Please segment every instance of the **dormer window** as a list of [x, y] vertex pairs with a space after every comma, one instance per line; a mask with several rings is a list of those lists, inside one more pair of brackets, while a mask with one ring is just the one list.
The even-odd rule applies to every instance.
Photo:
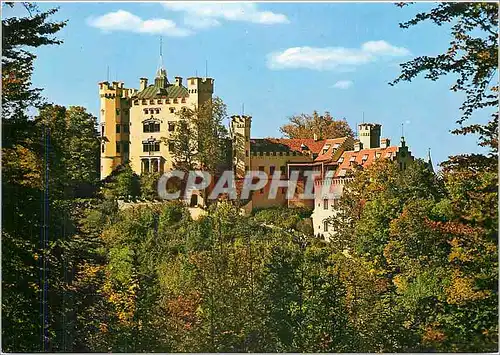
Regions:
[[154, 104], [154, 100], [150, 100], [149, 104], [150, 102], [150, 104]]
[[161, 104], [160, 105], [162, 104], [162, 100], [160, 98], [158, 101], [157, 99], [157, 104]]
[[356, 157], [357, 156], [351, 156], [351, 157], [349, 161], [350, 163], [351, 161], [351, 163], [355, 161]]
[[344, 157], [340, 157], [338, 161], [339, 163], [343, 163], [344, 159]]
[[322, 154], [326, 154], [330, 147], [330, 145], [328, 144], [326, 145], [325, 145], [323, 149]]
[[390, 158], [392, 154], [393, 153], [390, 152], [386, 153], [385, 158]]
[[340, 146], [340, 144], [338, 143], [336, 143], [333, 148], [334, 149], [338, 149]]
[[368, 158], [368, 154], [364, 154], [366, 155], [363, 155], [362, 160], [363, 162], [367, 160]]
[[375, 154], [375, 159], [379, 159], [381, 155], [381, 153], [377, 152]]

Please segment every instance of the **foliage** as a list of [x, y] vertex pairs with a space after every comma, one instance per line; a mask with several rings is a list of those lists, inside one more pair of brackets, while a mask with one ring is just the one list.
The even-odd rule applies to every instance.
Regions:
[[29, 3], [20, 3], [4, 2], [2, 6], [9, 7], [24, 6], [28, 16], [24, 17], [10, 17], [2, 19], [2, 103], [3, 121], [10, 121], [4, 126], [10, 130], [4, 132], [4, 137], [9, 138], [3, 143], [14, 144], [10, 140], [15, 138], [14, 131], [19, 129], [18, 125], [26, 124], [26, 109], [33, 106], [38, 108], [42, 106], [44, 101], [40, 94], [41, 89], [31, 87], [31, 77], [33, 70], [33, 63], [36, 57], [28, 48], [35, 48], [46, 45], [60, 44], [62, 42], [51, 36], [65, 26], [67, 22], [49, 22], [50, 17], [56, 13], [58, 9], [52, 9], [45, 12], [38, 11], [37, 5]]
[[333, 248], [344, 250], [346, 275], [344, 280], [349, 295], [347, 305], [356, 321], [366, 351], [376, 349], [380, 351], [495, 351], [498, 346], [497, 338], [498, 326], [494, 315], [499, 311], [496, 304], [498, 275], [497, 227], [498, 207], [495, 175], [491, 172], [444, 171], [439, 177], [433, 175], [422, 161], [417, 160], [402, 172], [392, 162], [381, 161], [366, 169], [356, 172], [355, 179], [345, 187], [338, 214], [332, 220], [334, 231], [332, 240]]
[[337, 138], [354, 135], [352, 130], [345, 119], [337, 120], [332, 117], [328, 111], [323, 115], [319, 115], [317, 111], [313, 111], [312, 115], [307, 114], [303, 114], [292, 116], [288, 118], [290, 122], [282, 126], [279, 130], [288, 138], [313, 138], [316, 134], [318, 138], [327, 139]]
[[[454, 130], [453, 134], [479, 134], [480, 145], [489, 148], [491, 154], [498, 154], [498, 8], [498, 3], [476, 2], [474, 3], [441, 3], [428, 12], [417, 14], [413, 19], [400, 24], [400, 28], [408, 28], [424, 22], [432, 22], [438, 26], [451, 25], [451, 40], [447, 52], [434, 56], [420, 56], [408, 62], [401, 64], [402, 72], [400, 76], [390, 84], [393, 85], [401, 81], [410, 81], [419, 75], [425, 73], [425, 78], [434, 81], [443, 76], [452, 75], [457, 79], [450, 89], [455, 92], [461, 92], [466, 96], [461, 108], [462, 116], [456, 120], [460, 127]], [[463, 125], [475, 112], [484, 109], [494, 110], [488, 123]]]
[[221, 166], [226, 163], [227, 149], [225, 142], [227, 135], [227, 130], [223, 122], [227, 117], [226, 106], [220, 98], [214, 98], [193, 109], [185, 108], [178, 113], [180, 120], [179, 125], [169, 140], [163, 139], [167, 144], [169, 141], [173, 143], [173, 154], [175, 157], [175, 168], [186, 171], [197, 169], [203, 169], [213, 174], [220, 170]]

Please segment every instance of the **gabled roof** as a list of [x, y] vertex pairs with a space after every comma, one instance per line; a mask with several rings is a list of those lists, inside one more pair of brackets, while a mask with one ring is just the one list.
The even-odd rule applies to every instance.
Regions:
[[[314, 160], [317, 161], [324, 161], [330, 159], [331, 159], [335, 149], [336, 149], [342, 145], [348, 137], [342, 137], [340, 138], [330, 139], [326, 139], [323, 146], [320, 151], [318, 157]], [[329, 148], [324, 153], [323, 152], [325, 148]]]
[[[386, 148], [381, 148], [363, 149], [359, 151], [345, 151], [341, 156], [338, 161], [339, 165], [337, 170], [334, 176], [344, 176], [347, 171], [352, 169], [351, 162], [355, 163], [364, 167], [368, 166], [373, 163], [376, 159], [376, 154], [380, 154], [379, 159], [393, 158], [399, 149], [399, 147], [395, 146], [391, 146]], [[390, 157], [388, 156], [390, 153]]]
[[315, 140], [312, 138], [308, 138], [300, 139], [302, 138], [291, 139], [271, 138], [257, 139], [253, 138], [250, 141], [252, 151], [264, 151], [262, 152], [271, 151], [297, 151], [295, 152], [309, 151], [312, 153], [319, 154], [326, 140]]
[[177, 98], [188, 97], [189, 95], [187, 88], [180, 86], [174, 85], [170, 85], [166, 88], [160, 88], [155, 85], [151, 85], [136, 94], [133, 98], [140, 99], [151, 99], [164, 97], [167, 98]]

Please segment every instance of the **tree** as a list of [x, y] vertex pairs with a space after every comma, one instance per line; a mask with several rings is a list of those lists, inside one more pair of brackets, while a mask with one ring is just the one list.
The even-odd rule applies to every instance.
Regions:
[[[458, 134], [479, 134], [479, 145], [490, 148], [490, 154], [489, 158], [481, 157], [492, 164], [496, 164], [498, 149], [498, 9], [498, 3], [477, 2], [473, 3], [465, 2], [461, 3], [441, 3], [428, 12], [417, 14], [413, 19], [400, 24], [400, 28], [408, 28], [428, 20], [439, 26], [451, 24], [451, 42], [445, 53], [434, 56], [421, 56], [400, 65], [403, 73], [389, 85], [394, 85], [402, 81], [411, 81], [417, 76], [425, 73], [425, 78], [435, 81], [441, 77], [450, 75], [458, 77], [449, 90], [464, 93], [465, 99], [461, 106], [462, 116], [456, 120], [460, 126], [451, 133]], [[491, 115], [491, 119], [485, 124], [474, 124], [464, 125], [475, 112], [481, 110], [494, 111]], [[477, 164], [478, 156], [466, 156], [464, 161], [460, 156], [453, 159], [461, 161], [465, 164]], [[402, 7], [409, 3], [398, 4]]]
[[316, 133], [318, 138], [325, 139], [339, 138], [348, 136], [353, 137], [353, 132], [345, 119], [337, 120], [332, 117], [328, 111], [323, 115], [319, 115], [317, 111], [314, 111], [312, 115], [306, 114], [302, 114], [289, 117], [288, 119], [290, 123], [283, 125], [279, 130], [288, 138], [313, 138]]
[[[178, 127], [170, 140], [173, 144], [173, 151], [176, 168], [187, 171], [197, 168], [207, 171], [214, 174], [220, 170], [221, 166], [226, 163], [227, 153], [227, 147], [225, 143], [228, 131], [224, 125], [224, 121], [227, 117], [226, 106], [220, 98], [214, 98], [193, 109], [186, 108], [178, 113], [180, 120]], [[162, 139], [168, 144], [167, 138]]]
[[33, 70], [33, 63], [36, 57], [28, 48], [36, 48], [41, 46], [58, 44], [63, 43], [51, 36], [65, 26], [67, 22], [50, 22], [49, 18], [56, 13], [58, 9], [52, 9], [45, 12], [40, 12], [35, 4], [25, 3], [15, 4], [11, 2], [2, 3], [2, 7], [24, 6], [29, 16], [23, 17], [2, 18], [2, 106], [3, 118], [2, 122], [3, 132], [3, 147], [10, 146], [24, 138], [29, 131], [25, 132], [28, 126], [26, 110], [30, 107], [40, 108], [44, 103], [41, 93], [41, 89], [31, 87], [31, 78]]

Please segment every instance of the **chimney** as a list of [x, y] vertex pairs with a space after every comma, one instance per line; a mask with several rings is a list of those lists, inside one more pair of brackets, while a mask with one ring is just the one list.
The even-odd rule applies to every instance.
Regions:
[[140, 90], [138, 91], [142, 91], [147, 87], [148, 81], [148, 79], [146, 78], [140, 78]]
[[354, 146], [354, 150], [355, 152], [359, 152], [362, 148], [363, 150], [363, 143], [358, 140], [356, 142], [355, 140]]
[[182, 86], [182, 77], [176, 76], [175, 78], [176, 86]]
[[315, 132], [313, 136], [314, 140], [314, 141], [318, 141], [318, 137], [316, 133]]
[[390, 139], [388, 138], [382, 138], [381, 141], [381, 148], [383, 148], [384, 149], [389, 147], [390, 145]]

